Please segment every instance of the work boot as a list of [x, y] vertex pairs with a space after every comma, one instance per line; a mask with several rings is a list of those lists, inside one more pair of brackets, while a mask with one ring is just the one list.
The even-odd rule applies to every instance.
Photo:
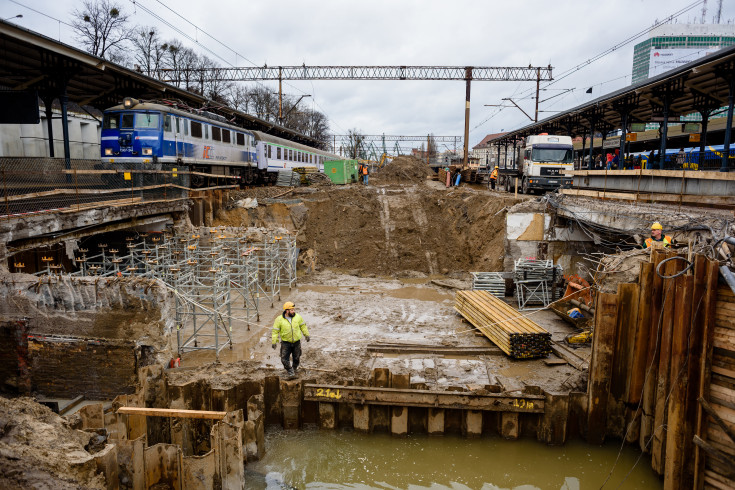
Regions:
[[291, 379], [295, 378], [296, 376], [296, 375], [293, 369], [289, 369], [291, 370], [288, 370], [288, 378]]

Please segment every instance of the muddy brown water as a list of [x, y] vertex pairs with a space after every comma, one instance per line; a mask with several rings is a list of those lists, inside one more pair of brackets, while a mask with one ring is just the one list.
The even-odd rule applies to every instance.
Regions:
[[306, 488], [351, 489], [471, 489], [495, 490], [506, 489], [548, 489], [571, 490], [594, 489], [661, 489], [663, 484], [651, 469], [648, 458], [637, 459], [641, 454], [632, 448], [624, 448], [619, 457], [620, 443], [610, 443], [603, 446], [591, 446], [579, 441], [572, 441], [561, 447], [550, 447], [532, 440], [507, 441], [499, 438], [464, 439], [458, 436], [431, 437], [427, 436], [413, 436], [401, 439], [385, 434], [364, 435], [352, 432], [307, 430], [299, 432], [277, 430], [266, 433], [266, 453], [263, 460], [247, 464], [246, 488], [255, 489]]

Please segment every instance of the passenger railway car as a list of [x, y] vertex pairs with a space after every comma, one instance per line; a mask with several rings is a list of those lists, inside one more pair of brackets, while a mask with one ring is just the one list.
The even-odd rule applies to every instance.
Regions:
[[[141, 102], [127, 97], [123, 104], [106, 110], [103, 118], [100, 149], [102, 162], [108, 164], [142, 164], [143, 168], [160, 169], [162, 164], [178, 164], [190, 166], [192, 171], [217, 175], [238, 177], [242, 185], [272, 183], [277, 180], [279, 170], [301, 167], [313, 167], [323, 172], [323, 161], [340, 158], [334, 154], [257, 131], [247, 130], [228, 123], [222, 116], [206, 112], [191, 112], [158, 103]], [[206, 184], [206, 178], [192, 174], [192, 186], [199, 187]]]

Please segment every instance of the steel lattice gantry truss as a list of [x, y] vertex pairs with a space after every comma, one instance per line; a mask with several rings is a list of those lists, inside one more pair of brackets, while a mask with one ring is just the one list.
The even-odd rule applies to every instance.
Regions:
[[[303, 66], [296, 66], [205, 68], [201, 70], [207, 77], [230, 81], [295, 80], [464, 80], [487, 81], [531, 81], [552, 79], [552, 67], [484, 67], [436, 66]], [[171, 82], [177, 81], [171, 78]]]
[[[469, 113], [470, 107], [470, 89], [472, 81], [535, 81], [537, 85], [537, 92], [541, 81], [552, 81], [552, 66], [542, 67], [516, 67], [430, 66], [374, 66], [356, 65], [334, 66], [293, 66], [213, 68], [203, 68], [199, 70], [204, 77], [214, 80], [231, 81], [279, 81], [279, 100], [282, 94], [281, 87], [282, 80], [464, 80], [466, 85], [464, 144], [464, 166], [468, 164]], [[180, 74], [172, 71], [170, 82], [175, 83]]]

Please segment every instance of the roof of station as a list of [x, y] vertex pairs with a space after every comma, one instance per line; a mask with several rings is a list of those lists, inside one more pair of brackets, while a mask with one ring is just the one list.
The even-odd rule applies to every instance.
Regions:
[[101, 110], [120, 104], [124, 97], [134, 97], [139, 99], [180, 101], [181, 105], [221, 114], [238, 126], [263, 132], [309, 145], [317, 145], [317, 141], [300, 133], [231, 108], [213, 102], [208, 98], [160, 81], [32, 31], [7, 22], [0, 21], [0, 87], [9, 90], [37, 90], [42, 99], [46, 93], [57, 97], [65, 79], [68, 100], [82, 106], [91, 106]]
[[729, 78], [735, 76], [735, 45], [718, 51], [675, 69], [608, 94], [586, 103], [494, 138], [488, 144], [501, 144], [543, 132], [578, 136], [589, 134], [591, 123], [594, 119], [596, 131], [610, 131], [621, 128], [621, 113], [628, 112], [628, 123], [646, 123], [662, 116], [666, 98], [670, 99], [669, 115], [682, 115], [698, 112], [703, 109], [711, 111], [728, 105]]

